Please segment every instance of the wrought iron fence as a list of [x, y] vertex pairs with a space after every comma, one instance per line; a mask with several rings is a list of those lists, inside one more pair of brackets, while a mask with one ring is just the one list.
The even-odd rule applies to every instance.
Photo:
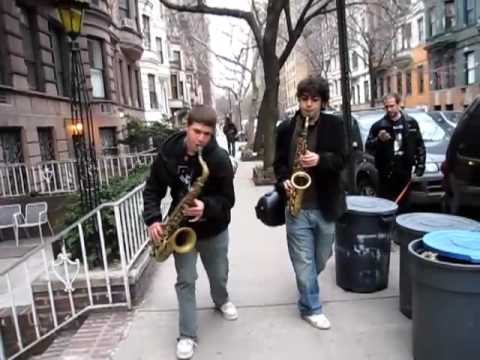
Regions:
[[[50, 238], [0, 272], [0, 313], [4, 327], [0, 326], [0, 360], [13, 360], [25, 353], [41, 341], [93, 309], [122, 307], [131, 308], [132, 302], [130, 291], [129, 272], [148, 244], [146, 228], [141, 217], [143, 206], [142, 192], [146, 184], [141, 184], [120, 199], [114, 202], [104, 203], [55, 236]], [[69, 251], [72, 238], [80, 249], [78, 256], [73, 256]], [[99, 260], [94, 267], [90, 261], [94, 251], [99, 251]], [[162, 203], [162, 208], [165, 213], [172, 200], [169, 195]], [[119, 248], [116, 256], [109, 251], [113, 246]], [[86, 246], [93, 240], [97, 246]], [[113, 221], [108, 219], [113, 215]]]
[[[57, 194], [70, 192], [74, 192], [78, 190], [78, 180], [75, 166], [76, 160], [68, 159], [70, 160], [52, 161], [43, 162], [33, 166], [28, 167], [23, 163], [5, 164], [0, 166], [0, 197], [8, 197], [25, 196], [31, 194]], [[127, 177], [131, 171], [139, 166], [150, 165], [154, 161], [156, 154], [148, 153], [138, 153], [116, 156], [106, 156], [97, 158], [97, 166], [101, 185], [108, 185], [111, 179], [118, 176]]]

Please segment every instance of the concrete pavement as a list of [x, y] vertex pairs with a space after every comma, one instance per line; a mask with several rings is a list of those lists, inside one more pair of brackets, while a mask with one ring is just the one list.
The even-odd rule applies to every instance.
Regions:
[[[370, 294], [358, 294], [346, 292], [336, 286], [334, 259], [330, 260], [325, 271], [320, 275], [321, 295], [325, 312], [332, 324], [332, 330], [324, 331], [315, 329], [299, 318], [296, 306], [297, 295], [293, 271], [288, 257], [284, 227], [276, 228], [266, 227], [255, 218], [254, 206], [260, 195], [267, 191], [270, 187], [255, 187], [251, 179], [253, 163], [240, 163], [235, 181], [237, 202], [233, 210], [230, 231], [230, 275], [229, 286], [231, 299], [239, 308], [239, 320], [231, 322], [226, 321], [212, 308], [207, 278], [202, 266], [198, 265], [197, 299], [199, 318], [199, 346], [194, 356], [196, 360], [220, 359], [225, 360], [259, 360], [303, 358], [315, 358], [333, 360], [353, 359], [358, 360], [411, 360], [411, 322], [398, 311], [398, 250], [391, 253], [390, 286], [382, 291]], [[175, 275], [172, 257], [166, 263], [156, 266], [153, 280], [144, 300], [134, 311], [133, 321], [126, 337], [119, 345], [113, 358], [119, 360], [175, 359], [175, 346], [178, 333], [178, 322], [177, 302], [174, 289]]]

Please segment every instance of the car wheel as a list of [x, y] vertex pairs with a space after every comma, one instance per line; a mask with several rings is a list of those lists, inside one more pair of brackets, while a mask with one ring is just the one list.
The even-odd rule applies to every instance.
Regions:
[[369, 196], [375, 196], [377, 195], [377, 191], [376, 187], [374, 183], [370, 178], [363, 176], [357, 181], [357, 190], [360, 195]]

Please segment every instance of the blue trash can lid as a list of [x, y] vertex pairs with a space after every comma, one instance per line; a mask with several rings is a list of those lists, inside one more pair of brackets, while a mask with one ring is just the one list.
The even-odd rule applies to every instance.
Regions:
[[364, 215], [387, 215], [396, 213], [398, 206], [395, 202], [386, 199], [368, 196], [347, 196], [347, 211], [353, 213]]
[[423, 233], [440, 230], [480, 230], [480, 223], [474, 220], [459, 216], [437, 213], [417, 212], [400, 215], [396, 217], [396, 223], [400, 226], [407, 229]]
[[467, 261], [474, 263], [480, 263], [480, 232], [476, 231], [456, 230], [444, 230], [440, 231], [433, 231], [423, 236], [423, 241], [425, 248], [448, 258]]

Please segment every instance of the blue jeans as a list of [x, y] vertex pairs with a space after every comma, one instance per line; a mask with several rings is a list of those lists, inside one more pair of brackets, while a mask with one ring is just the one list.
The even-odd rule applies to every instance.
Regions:
[[299, 293], [298, 307], [302, 316], [305, 316], [322, 313], [322, 309], [319, 296], [320, 291], [318, 281], [318, 276], [325, 266], [327, 261], [332, 256], [332, 246], [334, 239], [334, 223], [325, 221], [320, 210], [314, 209], [309, 209], [301, 210], [297, 217], [293, 217], [286, 209], [286, 223], [288, 247], [290, 257], [295, 273], [297, 286]]
[[220, 307], [229, 300], [227, 289], [228, 271], [229, 267], [228, 258], [228, 247], [229, 239], [228, 230], [225, 231], [215, 236], [198, 241], [195, 249], [187, 253], [182, 254], [174, 253], [175, 265], [177, 273], [177, 281], [175, 285], [176, 292], [179, 305], [179, 329], [180, 337], [184, 337], [197, 338], [196, 288], [195, 284], [198, 277], [196, 268], [197, 256], [199, 254], [209, 279], [211, 297], [216, 307]]

